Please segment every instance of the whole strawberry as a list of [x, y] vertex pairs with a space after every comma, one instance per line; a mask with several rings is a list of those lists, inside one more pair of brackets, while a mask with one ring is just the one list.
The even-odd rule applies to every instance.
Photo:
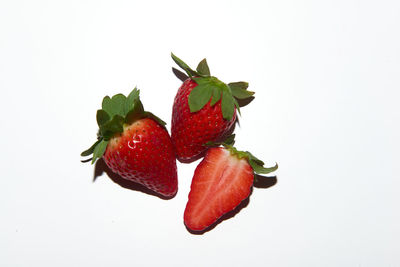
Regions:
[[193, 231], [203, 231], [213, 224], [219, 218], [226, 213], [232, 210], [250, 195], [251, 190], [254, 180], [254, 173], [260, 173], [265, 174], [276, 170], [279, 165], [269, 168], [263, 168], [264, 163], [249, 152], [238, 151], [232, 145], [224, 143], [222, 147], [215, 147], [208, 149], [205, 157], [196, 168], [192, 182], [187, 204], [184, 214], [184, 221], [186, 226]]
[[173, 106], [171, 133], [171, 137], [175, 147], [178, 160], [182, 162], [190, 162], [195, 160], [208, 148], [203, 145], [211, 141], [218, 141], [226, 137], [235, 122], [236, 116], [236, 110], [240, 111], [237, 99], [245, 99], [252, 96], [255, 92], [247, 91], [248, 83], [244, 82], [239, 82], [226, 84], [217, 79], [216, 77], [210, 76], [210, 71], [205, 58], [202, 60], [195, 71], [180, 59], [173, 54], [171, 54], [174, 61], [188, 74], [189, 78], [185, 80], [176, 95]]
[[177, 170], [174, 149], [169, 135], [165, 127], [165, 122], [149, 112], [144, 111], [143, 106], [139, 97], [139, 91], [135, 88], [127, 97], [121, 94], [115, 95], [111, 98], [107, 96], [103, 98], [102, 109], [97, 111], [97, 122], [99, 126], [98, 139], [88, 150], [82, 152], [81, 156], [88, 156], [93, 153], [92, 163], [102, 157], [109, 168], [114, 172], [126, 179], [139, 183], [156, 192], [169, 198], [177, 193]]

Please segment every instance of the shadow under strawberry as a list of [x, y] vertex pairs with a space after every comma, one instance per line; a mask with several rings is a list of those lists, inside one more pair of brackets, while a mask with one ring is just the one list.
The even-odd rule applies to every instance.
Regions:
[[257, 188], [261, 188], [265, 189], [273, 186], [277, 184], [277, 177], [275, 176], [263, 176], [255, 173], [254, 178], [253, 186]]
[[237, 206], [232, 210], [226, 213], [211, 225], [205, 229], [201, 231], [194, 231], [185, 226], [188, 232], [189, 232], [194, 235], [203, 235], [203, 234], [212, 230], [218, 225], [222, 222], [229, 219], [233, 217], [241, 211], [242, 209], [247, 207], [250, 201], [250, 198], [253, 192], [253, 188], [258, 188], [265, 189], [273, 186], [278, 183], [277, 182], [277, 177], [275, 176], [264, 176], [256, 174], [255, 174], [253, 187], [250, 192], [249, 196], [245, 199]]
[[115, 173], [107, 166], [102, 158], [101, 158], [96, 161], [96, 162], [94, 170], [93, 182], [97, 181], [97, 177], [102, 176], [105, 172], [109, 178], [115, 183], [124, 188], [144, 193], [150, 195], [155, 196], [164, 200], [168, 200], [173, 198], [175, 195], [168, 197], [163, 196], [163, 195], [151, 190], [144, 186], [140, 184], [123, 178], [119, 175]]
[[190, 77], [188, 76], [183, 72], [173, 67], [172, 66], [172, 71], [175, 76], [180, 80], [183, 82], [188, 78]]

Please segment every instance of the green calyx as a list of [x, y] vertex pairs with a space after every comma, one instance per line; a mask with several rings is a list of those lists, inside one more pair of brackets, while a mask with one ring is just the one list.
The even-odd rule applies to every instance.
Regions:
[[210, 75], [210, 71], [206, 59], [204, 59], [200, 62], [195, 70], [191, 69], [188, 65], [172, 53], [171, 56], [178, 66], [184, 70], [190, 78], [198, 84], [189, 94], [188, 101], [190, 112], [196, 112], [200, 110], [211, 100], [210, 105], [213, 106], [221, 99], [221, 107], [223, 118], [226, 120], [231, 120], [234, 114], [236, 108], [240, 115], [240, 109], [237, 99], [245, 99], [253, 96], [254, 92], [248, 91], [248, 82], [237, 82], [226, 84], [215, 77]]
[[278, 165], [277, 163], [272, 167], [265, 168], [264, 166], [264, 162], [259, 159], [249, 152], [247, 151], [238, 151], [235, 147], [228, 145], [224, 145], [224, 147], [228, 149], [232, 155], [236, 155], [239, 159], [244, 158], [248, 161], [254, 172], [258, 174], [267, 174], [277, 170], [278, 169]]
[[102, 109], [97, 110], [96, 118], [99, 128], [97, 136], [97, 141], [88, 149], [81, 153], [81, 156], [88, 156], [93, 154], [92, 165], [97, 159], [102, 157], [109, 141], [114, 135], [123, 132], [125, 124], [130, 124], [137, 120], [144, 118], [151, 118], [159, 123], [160, 125], [165, 126], [166, 123], [151, 113], [145, 111], [139, 97], [140, 92], [136, 87], [127, 97], [122, 94], [117, 94], [110, 98], [109, 96], [104, 97], [102, 103]]
[[255, 173], [260, 174], [267, 174], [277, 170], [278, 169], [278, 165], [276, 162], [275, 166], [266, 168], [264, 166], [264, 162], [259, 159], [249, 152], [247, 151], [241, 151], [237, 150], [234, 146], [235, 140], [234, 142], [235, 134], [231, 134], [233, 135], [228, 136], [225, 141], [221, 142], [208, 142], [204, 145], [209, 146], [217, 146], [221, 145], [225, 147], [231, 154], [239, 158], [239, 159], [243, 159], [243, 158], [247, 160]]

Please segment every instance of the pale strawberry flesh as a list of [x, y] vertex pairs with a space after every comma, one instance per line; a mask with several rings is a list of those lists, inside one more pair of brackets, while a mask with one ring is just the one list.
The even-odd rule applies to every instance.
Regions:
[[202, 162], [198, 166], [195, 171], [189, 195], [189, 199], [184, 214], [184, 221], [187, 227], [194, 231], [202, 231], [211, 225], [223, 215], [236, 207], [245, 199], [249, 196], [253, 182], [254, 177], [253, 170], [244, 158], [240, 159], [236, 156], [231, 154], [229, 150], [220, 147], [218, 148], [210, 148]]

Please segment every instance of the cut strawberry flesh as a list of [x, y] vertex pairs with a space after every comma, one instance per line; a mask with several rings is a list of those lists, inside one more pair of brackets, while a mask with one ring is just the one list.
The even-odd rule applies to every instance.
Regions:
[[253, 182], [253, 170], [248, 163], [246, 159], [240, 159], [236, 156], [231, 154], [229, 150], [220, 147], [209, 149], [206, 156], [196, 169], [192, 183], [188, 202], [185, 210], [184, 219], [186, 226], [192, 230], [198, 231], [203, 230], [213, 223], [224, 214], [232, 210], [249, 196]]

